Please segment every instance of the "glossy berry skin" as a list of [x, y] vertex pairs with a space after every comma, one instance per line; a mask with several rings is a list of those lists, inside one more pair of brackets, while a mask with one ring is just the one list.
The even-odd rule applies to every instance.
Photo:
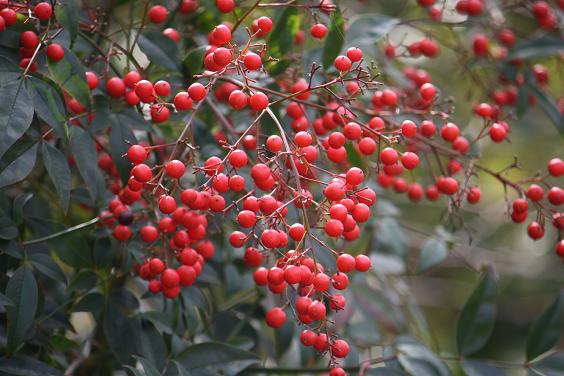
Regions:
[[152, 7], [151, 7], [148, 13], [148, 18], [149, 16], [150, 21], [156, 24], [160, 24], [166, 21], [168, 15], [168, 11], [164, 6], [160, 5], [156, 5]]
[[43, 20], [47, 20], [51, 18], [53, 12], [51, 4], [46, 2], [41, 2], [36, 5], [34, 9], [34, 14], [38, 19]]
[[561, 240], [556, 244], [555, 251], [558, 256], [562, 258], [564, 258], [564, 239], [562, 240]]
[[326, 35], [328, 30], [327, 26], [318, 23], [313, 25], [310, 30], [311, 36], [317, 39], [323, 39]]
[[46, 54], [49, 60], [56, 62], [60, 61], [64, 57], [65, 53], [63, 47], [60, 45], [56, 43], [51, 43], [53, 44], [48, 45], [46, 49]]
[[180, 91], [182, 92], [177, 93], [174, 98], [174, 102], [173, 102], [175, 107], [177, 111], [187, 110], [191, 109], [193, 106], [193, 101], [189, 94], [184, 91]]
[[286, 314], [283, 309], [282, 309], [278, 307], [273, 308], [267, 312], [266, 317], [266, 321], [267, 325], [275, 329], [281, 327], [284, 323], [286, 319]]
[[558, 158], [554, 158], [549, 161], [547, 169], [551, 176], [555, 177], [559, 177], [564, 175], [564, 162], [562, 159]]
[[171, 160], [173, 161], [169, 161], [166, 165], [165, 168], [167, 175], [174, 179], [177, 179], [183, 176], [186, 168], [183, 162], [182, 162], [178, 160]]
[[259, 111], [264, 109], [268, 106], [269, 102], [268, 98], [265, 93], [259, 92], [255, 92], [257, 93], [252, 94], [249, 99], [249, 104], [250, 108], [256, 111]]
[[25, 31], [20, 34], [20, 44], [24, 47], [29, 49], [33, 49], [36, 48], [39, 43], [39, 41], [38, 37], [36, 33], [28, 30], [29, 31]]
[[544, 235], [544, 227], [537, 222], [533, 222], [528, 226], [527, 230], [528, 234], [533, 240], [537, 240], [543, 237]]
[[111, 77], [106, 83], [106, 89], [108, 93], [111, 97], [116, 98], [122, 97], [125, 93], [125, 89], [126, 89], [125, 85], [122, 79], [118, 77]]
[[530, 200], [535, 201], [540, 201], [543, 199], [544, 195], [544, 189], [540, 186], [536, 184], [532, 184], [528, 189], [527, 191], [527, 195]]
[[445, 141], [449, 141], [451, 142], [455, 140], [459, 135], [459, 129], [457, 125], [452, 123], [446, 123], [441, 129], [441, 136]]
[[200, 101], [206, 97], [207, 91], [205, 87], [202, 84], [198, 83], [194, 83], [188, 88], [188, 92], [191, 98], [195, 101]]
[[334, 67], [338, 70], [342, 72], [350, 70], [352, 63], [350, 59], [346, 56], [339, 56], [335, 58], [334, 63]]
[[244, 57], [243, 60], [245, 67], [250, 70], [254, 71], [259, 70], [262, 66], [262, 61], [259, 55], [256, 54], [252, 52], [248, 52]]
[[223, 13], [227, 13], [231, 12], [234, 8], [235, 7], [234, 0], [216, 0], [216, 5], [219, 11]]
[[336, 340], [335, 340], [332, 346], [332, 353], [335, 357], [340, 358], [344, 358], [348, 355], [349, 351], [349, 346], [347, 342], [343, 340], [339, 339], [338, 339]]
[[355, 258], [352, 256], [348, 254], [343, 254], [339, 256], [338, 257], [336, 262], [337, 266], [337, 267], [340, 272], [346, 273], [350, 272], [354, 270], [356, 265]]
[[506, 136], [507, 136], [507, 132], [506, 128], [502, 125], [498, 123], [495, 123], [490, 127], [489, 132], [490, 137], [494, 142], [499, 143], [505, 140]]

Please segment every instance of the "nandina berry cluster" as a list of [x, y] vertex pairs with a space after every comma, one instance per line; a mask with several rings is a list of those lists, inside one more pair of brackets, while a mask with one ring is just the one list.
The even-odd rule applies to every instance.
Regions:
[[[276, 23], [264, 14], [254, 17], [254, 8], [243, 17], [252, 17], [244, 40], [236, 40], [235, 31], [244, 22], [218, 24], [207, 33], [207, 45], [201, 66], [204, 70], [183, 87], [172, 85], [167, 77], [151, 81], [146, 71], [129, 70], [124, 74], [86, 72], [85, 80], [90, 90], [104, 90], [110, 98], [147, 113], [154, 124], [167, 123], [174, 112], [191, 111], [185, 127], [173, 144], [151, 138], [130, 146], [125, 156], [131, 167], [127, 184], [122, 184], [115, 162], [107, 151], [105, 135], [97, 139], [98, 165], [106, 174], [108, 189], [113, 195], [99, 219], [121, 243], [137, 237], [142, 241], [144, 256], [135, 268], [151, 293], [175, 299], [183, 286], [193, 285], [214, 252], [209, 222], [230, 218], [228, 241], [233, 248], [242, 248], [244, 263], [253, 269], [254, 282], [277, 296], [277, 306], [268, 310], [265, 319], [269, 327], [280, 328], [291, 311], [304, 328], [300, 336], [301, 344], [330, 355], [331, 376], [345, 375], [337, 360], [348, 355], [350, 345], [335, 332], [329, 313], [346, 309], [345, 292], [351, 274], [371, 270], [371, 259], [361, 254], [353, 255], [348, 246], [360, 236], [362, 224], [375, 219], [376, 184], [407, 195], [411, 201], [443, 199], [454, 214], [466, 203], [475, 204], [481, 200], [478, 176], [486, 173], [498, 179], [501, 185], [513, 195], [508, 213], [514, 222], [526, 222], [533, 211], [537, 217], [526, 228], [531, 239], [543, 238], [547, 220], [561, 233], [564, 229], [564, 192], [554, 179], [564, 177], [564, 162], [557, 157], [549, 161], [546, 173], [515, 182], [481, 164], [471, 149], [488, 138], [497, 143], [509, 141], [511, 112], [518, 103], [519, 88], [531, 79], [544, 88], [550, 79], [547, 67], [537, 64], [530, 69], [519, 59], [510, 59], [517, 72], [513, 77], [499, 76], [500, 84], [491, 90], [492, 101], [475, 105], [474, 112], [484, 123], [478, 135], [464, 135], [454, 119], [452, 102], [434, 85], [428, 71], [405, 65], [402, 80], [378, 82], [362, 48], [348, 45], [325, 71], [315, 62], [308, 73], [290, 69], [276, 80], [280, 90], [269, 84], [268, 67], [279, 62], [280, 56], [271, 56], [267, 40]], [[47, 23], [54, 16], [51, 4], [4, 5], [0, 12], [0, 31], [16, 23], [19, 12], [37, 20], [39, 35], [31, 30], [20, 33], [20, 66], [27, 72], [38, 71], [37, 55], [43, 47], [52, 65], [64, 58], [65, 49], [51, 41], [57, 34], [49, 33]], [[503, 63], [522, 33], [514, 33], [507, 24], [473, 35], [469, 48], [472, 59]], [[200, 108], [210, 108], [225, 131], [214, 134], [223, 152], [201, 161], [197, 141], [188, 136]], [[442, 51], [437, 39], [430, 34], [411, 44], [383, 45], [386, 58], [437, 58]], [[331, 0], [322, 0], [303, 7], [314, 15], [303, 27], [316, 42], [327, 37], [326, 15], [337, 9]], [[548, 32], [558, 28], [557, 12], [544, 0], [521, 5]], [[73, 126], [87, 127], [97, 115], [63, 90]], [[489, 17], [483, 0], [459, 0], [455, 11], [470, 17]], [[152, 5], [145, 16], [153, 28], [168, 25], [173, 13], [163, 5]], [[434, 21], [441, 21], [441, 9], [434, 0], [418, 0]], [[197, 0], [181, 0], [176, 9], [182, 14], [195, 14], [199, 6]], [[233, 126], [230, 115], [242, 110], [249, 120], [243, 130]], [[234, 11], [234, 0], [216, 0], [217, 9], [225, 15]], [[177, 44], [182, 42], [181, 32], [169, 26], [161, 32]], [[307, 35], [302, 29], [293, 36], [296, 45], [305, 43]], [[564, 258], [564, 240], [558, 240], [555, 253]], [[358, 156], [356, 166], [348, 162]]]

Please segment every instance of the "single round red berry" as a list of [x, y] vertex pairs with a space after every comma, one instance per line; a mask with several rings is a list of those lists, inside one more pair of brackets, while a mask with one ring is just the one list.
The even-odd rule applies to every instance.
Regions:
[[149, 9], [148, 15], [151, 22], [158, 24], [165, 22], [168, 16], [168, 11], [164, 6], [160, 5], [155, 5]]
[[64, 58], [65, 52], [62, 46], [56, 43], [51, 43], [53, 44], [48, 45], [46, 49], [46, 54], [49, 60], [56, 62], [57, 62]]

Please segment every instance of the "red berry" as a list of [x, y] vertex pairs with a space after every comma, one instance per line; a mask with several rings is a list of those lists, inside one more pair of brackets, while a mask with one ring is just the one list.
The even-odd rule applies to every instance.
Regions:
[[544, 235], [544, 227], [537, 222], [533, 222], [528, 226], [527, 230], [528, 234], [533, 240], [537, 240], [543, 237]]
[[149, 181], [152, 177], [152, 172], [150, 167], [144, 164], [137, 164], [131, 171], [131, 175], [138, 181], [144, 183]]
[[234, 0], [216, 0], [216, 5], [219, 11], [223, 13], [227, 13], [231, 12], [234, 8], [235, 7]]
[[262, 61], [260, 56], [252, 52], [248, 52], [243, 58], [243, 61], [246, 68], [250, 70], [259, 70], [262, 66]]
[[249, 100], [249, 105], [252, 109], [256, 111], [260, 111], [264, 109], [268, 106], [269, 102], [268, 98], [264, 93], [260, 92], [254, 92], [256, 93], [252, 94]]
[[347, 273], [355, 269], [355, 258], [352, 256], [348, 254], [343, 254], [337, 257], [336, 263], [337, 267], [340, 272]]
[[441, 129], [441, 137], [446, 141], [448, 141], [453, 142], [459, 135], [459, 129], [457, 125], [453, 123], [446, 123]]
[[161, 97], [165, 97], [169, 95], [170, 93], [170, 85], [167, 81], [162, 80], [158, 81], [154, 84], [154, 90], [155, 94]]
[[167, 175], [173, 178], [173, 179], [177, 179], [183, 176], [185, 172], [186, 167], [185, 167], [184, 163], [178, 160], [172, 160], [167, 163], [165, 168]]
[[313, 346], [317, 338], [317, 336], [313, 331], [306, 329], [305, 331], [304, 329], [300, 335], [300, 340], [304, 346]]
[[65, 52], [62, 46], [56, 43], [51, 43], [53, 44], [48, 45], [46, 49], [46, 54], [49, 60], [56, 62], [60, 61], [64, 56]]
[[247, 106], [248, 101], [248, 97], [246, 94], [239, 90], [235, 90], [230, 94], [229, 99], [229, 103], [233, 109], [242, 109]]
[[419, 159], [418, 155], [412, 152], [405, 152], [401, 157], [401, 162], [404, 167], [409, 170], [411, 170], [417, 167], [419, 163]]
[[46, 2], [40, 2], [35, 6], [34, 11], [34, 15], [40, 20], [47, 20], [51, 18], [52, 14], [53, 13], [51, 4], [50, 4]]
[[124, 83], [122, 79], [118, 77], [111, 77], [106, 83], [106, 89], [108, 93], [111, 97], [117, 98], [121, 97], [125, 94], [125, 90], [126, 88]]
[[474, 204], [480, 201], [481, 196], [481, 192], [479, 188], [477, 187], [471, 187], [467, 195], [467, 200], [470, 204]]
[[127, 152], [127, 156], [130, 162], [136, 165], [142, 163], [146, 160], [147, 156], [147, 152], [145, 148], [139, 145], [134, 145], [130, 146]]
[[341, 339], [339, 339], [334, 342], [333, 341], [333, 346], [331, 346], [332, 353], [334, 357], [341, 358], [345, 358], [348, 354], [349, 356], [349, 344], [345, 341]]
[[352, 63], [350, 59], [346, 56], [337, 56], [334, 61], [334, 65], [336, 69], [342, 72], [347, 71], [349, 71], [352, 65]]
[[85, 75], [86, 75], [86, 78], [87, 84], [90, 90], [94, 90], [98, 86], [99, 82], [99, 80], [97, 76], [94, 72], [87, 71]]
[[167, 269], [166, 269], [162, 272], [161, 281], [164, 286], [168, 288], [172, 288], [178, 286], [180, 283], [180, 278], [176, 270], [172, 269], [173, 268], [169, 268]]
[[318, 23], [319, 24], [315, 24], [311, 27], [310, 32], [311, 36], [317, 39], [323, 39], [326, 35], [328, 30], [326, 26]]
[[365, 255], [357, 255], [355, 258], [355, 266], [357, 271], [361, 272], [365, 272], [369, 270], [371, 266], [371, 261], [369, 257]]
[[564, 175], [564, 162], [562, 159], [558, 158], [554, 158], [549, 161], [547, 168], [551, 176], [555, 177], [559, 177], [563, 175]]
[[228, 43], [231, 39], [232, 35], [231, 36], [231, 31], [228, 26], [222, 24], [215, 27], [212, 32], [213, 38], [217, 45], [223, 45]]
[[530, 200], [535, 201], [540, 201], [543, 199], [544, 195], [544, 189], [540, 186], [536, 184], [532, 184], [528, 189], [527, 191], [527, 195]]
[[360, 48], [354, 47], [352, 47], [348, 49], [346, 53], [348, 58], [353, 62], [357, 62], [361, 60], [363, 57], [363, 52]]
[[20, 42], [23, 47], [30, 49], [35, 49], [39, 43], [39, 41], [38, 37], [36, 33], [28, 30], [29, 31], [25, 31], [20, 34]]
[[505, 127], [499, 123], [495, 123], [490, 127], [489, 132], [490, 137], [494, 142], [498, 143], [501, 142], [505, 139], [507, 135], [507, 131]]
[[266, 321], [267, 325], [275, 329], [281, 327], [284, 323], [286, 319], [286, 314], [283, 309], [278, 307], [273, 308], [267, 312], [266, 317]]
[[386, 165], [392, 165], [398, 162], [398, 155], [396, 150], [392, 148], [388, 147], [387, 147], [381, 151], [380, 156], [380, 160]]
[[158, 236], [158, 231], [156, 227], [152, 226], [145, 226], [141, 228], [140, 232], [140, 236], [143, 241], [147, 243], [151, 243], [157, 240]]
[[419, 89], [419, 93], [422, 99], [429, 101], [433, 100], [436, 94], [436, 89], [434, 85], [430, 83], [424, 83]]
[[194, 83], [188, 88], [188, 92], [191, 98], [195, 101], [199, 101], [203, 99], [204, 99], [207, 94], [207, 90], [202, 84], [198, 83]]
[[317, 301], [314, 301], [309, 305], [307, 313], [308, 313], [309, 317], [315, 321], [321, 320], [325, 317], [326, 313], [326, 309], [325, 305], [321, 302], [316, 300]]
[[561, 240], [557, 243], [555, 248], [556, 254], [562, 258], [564, 258], [564, 239], [562, 240]]
[[155, 5], [149, 9], [148, 16], [151, 22], [158, 24], [165, 22], [167, 17], [168, 17], [168, 11], [164, 6], [160, 5]]
[[184, 91], [180, 91], [182, 92], [177, 93], [174, 98], [174, 105], [176, 109], [180, 111], [184, 110], [188, 110], [192, 108], [193, 106], [193, 101], [189, 94]]
[[269, 17], [263, 16], [257, 20], [257, 24], [260, 29], [263, 33], [267, 33], [270, 32], [273, 26], [273, 22], [272, 21]]

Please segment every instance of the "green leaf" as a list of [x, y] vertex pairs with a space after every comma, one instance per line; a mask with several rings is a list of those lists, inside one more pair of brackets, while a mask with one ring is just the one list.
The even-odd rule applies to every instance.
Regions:
[[177, 71], [178, 69], [177, 59], [178, 51], [177, 45], [169, 38], [158, 32], [145, 32], [140, 34], [138, 40], [138, 44], [141, 50], [153, 64], [173, 71]]
[[545, 35], [540, 37], [521, 41], [516, 44], [506, 58], [506, 60], [522, 59], [527, 59], [551, 56], [556, 56], [563, 52], [564, 52], [564, 45], [562, 44], [562, 40], [563, 39], [547, 35]]
[[176, 360], [187, 369], [190, 373], [195, 375], [202, 374], [215, 374], [235, 375], [248, 367], [259, 362], [259, 360], [255, 354], [241, 350], [235, 347], [229, 346], [222, 343], [208, 342], [191, 346], [177, 355]]
[[42, 142], [42, 153], [44, 165], [57, 191], [61, 205], [65, 213], [67, 213], [69, 205], [71, 188], [71, 171], [67, 159], [63, 153], [46, 142]]
[[400, 337], [395, 346], [398, 352], [398, 360], [404, 370], [412, 375], [423, 376], [449, 376], [450, 374], [445, 364], [429, 349], [420, 343], [405, 337]]
[[0, 293], [0, 307], [14, 306], [14, 305], [10, 299], [6, 296], [4, 294]]
[[63, 29], [69, 32], [71, 44], [71, 48], [74, 43], [78, 34], [79, 26], [79, 2], [72, 0], [61, 0], [59, 6], [55, 7], [55, 15], [58, 21], [63, 27]]
[[144, 357], [148, 361], [157, 369], [164, 369], [168, 355], [166, 344], [162, 335], [150, 321], [146, 321], [142, 323], [142, 330], [140, 333], [139, 351]]
[[70, 148], [75, 158], [78, 170], [86, 185], [93, 201], [95, 201], [97, 196], [97, 186], [96, 182], [98, 178], [98, 171], [96, 151], [95, 145], [89, 134], [84, 130], [78, 127], [72, 127], [70, 134]]
[[32, 100], [36, 115], [50, 126], [55, 129], [58, 135], [66, 138], [67, 134], [66, 125], [65, 108], [61, 97], [55, 88], [48, 83], [33, 76], [28, 78], [27, 85], [27, 90]]
[[[281, 59], [286, 55], [293, 45], [295, 35], [299, 30], [300, 19], [297, 7], [286, 7], [279, 15], [274, 22], [274, 27], [269, 36], [267, 43], [269, 47], [269, 53], [273, 58]], [[279, 65], [286, 66], [290, 63], [282, 59], [280, 62], [276, 63], [268, 64], [267, 68], [270, 74], [276, 74], [281, 73], [280, 70]]]
[[16, 238], [18, 234], [18, 230], [15, 223], [13, 222], [11, 218], [4, 214], [4, 212], [0, 210], [0, 239], [7, 240]]
[[32, 146], [20, 155], [8, 165], [0, 172], [0, 188], [19, 182], [27, 177], [31, 172], [36, 162], [38, 144], [34, 143]]
[[116, 114], [112, 114], [110, 117], [112, 125], [110, 133], [110, 152], [118, 171], [124, 185], [128, 183], [129, 175], [132, 166], [128, 159], [124, 157], [131, 144], [137, 144], [136, 138], [129, 126], [121, 120], [121, 117]]
[[7, 350], [9, 354], [16, 352], [20, 347], [25, 337], [27, 330], [31, 327], [38, 303], [38, 290], [36, 280], [31, 270], [25, 266], [21, 266], [14, 273], [8, 282], [6, 289], [6, 295], [15, 305], [7, 307]]
[[47, 277], [65, 284], [68, 282], [64, 273], [59, 266], [53, 259], [50, 255], [39, 253], [35, 253], [30, 256], [30, 260], [35, 269]]
[[497, 292], [497, 288], [494, 274], [491, 268], [488, 268], [483, 274], [479, 283], [475, 290], [465, 304], [458, 319], [456, 335], [458, 350], [461, 354], [468, 355], [475, 353], [485, 345], [492, 333], [494, 327], [497, 309], [495, 300]]
[[466, 376], [504, 376], [503, 371], [493, 366], [487, 364], [483, 362], [471, 360], [464, 360], [462, 364], [462, 368], [464, 369]]
[[72, 51], [63, 47], [65, 51], [65, 56], [62, 60], [55, 62], [48, 60], [48, 67], [54, 81], [80, 103], [89, 109], [91, 105], [91, 98], [90, 91], [86, 82], [86, 77], [84, 67], [80, 61]]
[[8, 375], [27, 376], [63, 376], [62, 372], [51, 367], [45, 363], [31, 357], [23, 355], [18, 355], [10, 358], [0, 357], [0, 373]]
[[[9, 58], [4, 56], [0, 56], [0, 84], [5, 85], [16, 80], [21, 77], [21, 69], [16, 63], [16, 62]], [[4, 35], [4, 32], [0, 33]]]
[[557, 105], [553, 98], [551, 98], [541, 89], [536, 85], [529, 85], [532, 94], [537, 98], [538, 102], [548, 116], [554, 124], [560, 133], [564, 134], [564, 117], [559, 110]]
[[104, 300], [104, 296], [98, 292], [94, 292], [86, 295], [75, 304], [74, 304], [72, 308], [72, 312], [90, 312], [96, 315], [103, 308]]
[[135, 317], [128, 317], [122, 310], [124, 309], [117, 298], [111, 297], [104, 310], [103, 327], [103, 332], [110, 349], [119, 362], [123, 364], [133, 364], [134, 362], [132, 355], [137, 353], [140, 338], [141, 326], [139, 320]]
[[448, 254], [447, 246], [445, 241], [435, 238], [431, 238], [426, 241], [421, 250], [418, 261], [417, 266], [417, 271], [422, 272], [440, 263], [445, 260]]
[[376, 43], [384, 36], [391, 31], [393, 27], [397, 25], [399, 21], [398, 19], [380, 15], [378, 14], [367, 14], [357, 16], [351, 19], [346, 37], [347, 46], [354, 46], [366, 50], [363, 52], [368, 53], [371, 47]]
[[366, 375], [369, 376], [408, 376], [408, 374], [400, 370], [386, 367], [378, 367], [376, 368], [371, 368], [367, 370]]
[[543, 375], [550, 376], [554, 375], [555, 376], [564, 374], [564, 352], [555, 352], [531, 364], [531, 368], [535, 370], [540, 371]]
[[527, 339], [526, 352], [526, 357], [528, 361], [530, 361], [545, 353], [555, 346], [560, 336], [560, 332], [564, 318], [564, 293], [561, 291], [551, 305], [536, 319], [531, 328]]
[[205, 55], [206, 50], [206, 46], [201, 46], [190, 51], [183, 61], [184, 68], [187, 70], [187, 76], [191, 77], [201, 72]]
[[144, 370], [144, 375], [147, 376], [160, 376], [161, 374], [157, 369], [153, 363], [147, 359], [143, 358], [144, 357], [136, 356], [134, 354], [134, 358], [138, 360], [141, 364]]
[[[1, 86], [0, 89], [0, 96], [5, 101], [0, 108], [0, 157], [2, 157], [7, 151], [28, 129], [31, 124], [33, 117], [33, 106], [30, 98], [23, 83], [25, 81], [21, 80], [20, 81]], [[8, 185], [4, 183], [2, 186]]]
[[344, 45], [345, 33], [345, 28], [344, 30], [345, 23], [339, 8], [336, 9], [331, 16], [331, 22], [329, 30], [323, 50], [322, 55], [322, 62], [323, 66], [326, 70], [331, 67], [335, 59], [340, 53]]

